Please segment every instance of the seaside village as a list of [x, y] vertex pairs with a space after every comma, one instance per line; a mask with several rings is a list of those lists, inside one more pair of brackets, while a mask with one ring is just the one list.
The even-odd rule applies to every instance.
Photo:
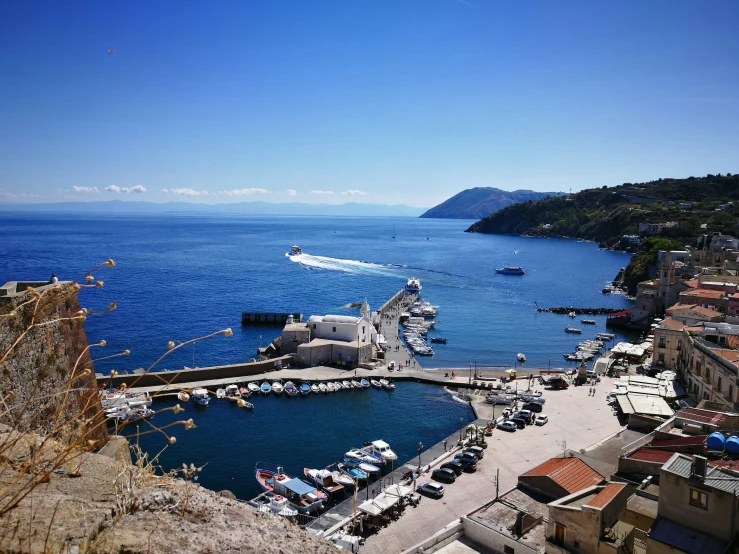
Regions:
[[[438, 307], [420, 299], [421, 283], [413, 278], [374, 313], [365, 301], [358, 304], [359, 316], [313, 315], [304, 322], [301, 314], [242, 314], [242, 324], [273, 322], [283, 326], [279, 337], [259, 350], [259, 360], [228, 366], [145, 373], [96, 374], [106, 415], [117, 425], [147, 417], [152, 395], [167, 392], [205, 407], [212, 401], [236, 401], [242, 408], [255, 409], [248, 397], [275, 395], [367, 394], [373, 387], [391, 395], [407, 380], [445, 387], [474, 414], [471, 423], [461, 417], [458, 429], [437, 445], [418, 445], [417, 456], [401, 460], [380, 435], [342, 454], [327, 468], [305, 468], [304, 474], [289, 476], [281, 466], [258, 465], [254, 476], [264, 492], [247, 502], [267, 517], [285, 520], [345, 551], [375, 553], [590, 553], [594, 554], [739, 553], [739, 417], [737, 372], [739, 363], [739, 240], [718, 235], [704, 249], [660, 252], [654, 278], [639, 284], [633, 308], [608, 315], [607, 326], [642, 337], [634, 342], [615, 342], [615, 333], [601, 332], [580, 344], [570, 368], [533, 370], [526, 366], [468, 371], [423, 371], [422, 360], [433, 353], [431, 344], [444, 341], [435, 328]], [[11, 302], [28, 283], [9, 283], [0, 289], [0, 296]], [[37, 290], [57, 284], [36, 283]]]

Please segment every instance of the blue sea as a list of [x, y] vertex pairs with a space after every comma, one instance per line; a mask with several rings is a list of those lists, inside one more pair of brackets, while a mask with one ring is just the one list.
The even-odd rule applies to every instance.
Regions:
[[[229, 326], [235, 332], [231, 338], [219, 336], [172, 353], [157, 368], [172, 368], [234, 363], [254, 358], [257, 349], [279, 335], [279, 327], [240, 327], [241, 311], [357, 314], [346, 305], [365, 298], [376, 309], [413, 276], [421, 279], [423, 298], [439, 306], [437, 334], [448, 338], [448, 345], [435, 345], [435, 356], [420, 360], [425, 368], [513, 366], [517, 352], [525, 353], [529, 368], [566, 366], [561, 355], [606, 326], [603, 316], [580, 337], [563, 333], [573, 321], [565, 316], [536, 312], [536, 306], [627, 307], [631, 303], [621, 296], [602, 295], [601, 290], [628, 261], [627, 255], [599, 250], [595, 244], [568, 240], [463, 233], [471, 221], [451, 220], [269, 216], [117, 215], [44, 215], [0, 214], [0, 280], [46, 280], [53, 272], [61, 279], [77, 279], [98, 263], [113, 258], [117, 267], [96, 270], [94, 277], [105, 282], [103, 289], [85, 290], [80, 295], [81, 306], [99, 312], [115, 301], [118, 309], [105, 315], [89, 317], [86, 323], [89, 342], [108, 341], [96, 358], [129, 348], [132, 355], [96, 363], [96, 372], [147, 367], [166, 350], [166, 342], [191, 339]], [[296, 474], [304, 467], [323, 467], [366, 439], [383, 438], [399, 452], [402, 462], [412, 457], [419, 441], [431, 446], [458, 428], [460, 418], [471, 418], [467, 407], [437, 388], [403, 382], [395, 392], [371, 391], [317, 398], [259, 398], [253, 414], [216, 401], [204, 412], [189, 410], [199, 428], [182, 434], [161, 458], [166, 466], [183, 461], [208, 464], [200, 480], [212, 489], [229, 488], [242, 498], [257, 491], [251, 472], [257, 460], [280, 462]], [[522, 276], [496, 274], [493, 268], [520, 264], [527, 272]], [[305, 255], [289, 258], [286, 254], [292, 245], [300, 245]], [[152, 450], [162, 442], [160, 437], [141, 439]]]

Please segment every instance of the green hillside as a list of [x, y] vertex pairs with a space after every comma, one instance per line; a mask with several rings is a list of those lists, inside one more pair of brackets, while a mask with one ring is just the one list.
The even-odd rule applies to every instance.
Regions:
[[559, 196], [565, 194], [561, 192], [539, 192], [528, 190], [521, 190], [507, 191], [491, 187], [478, 187], [462, 191], [444, 202], [430, 209], [419, 217], [426, 218], [480, 219], [511, 204], [532, 200], [536, 200], [552, 196]]
[[[628, 245], [622, 242], [622, 235], [637, 235], [639, 223], [677, 222], [678, 226], [663, 233], [662, 237], [694, 243], [697, 236], [705, 232], [700, 226], [707, 223], [709, 232], [737, 233], [736, 223], [739, 219], [739, 176], [729, 174], [681, 179], [668, 178], [641, 184], [626, 183], [619, 186], [585, 190], [569, 196], [548, 198], [511, 205], [496, 212], [469, 227], [467, 232], [519, 234], [533, 236], [550, 236], [569, 237], [597, 241], [604, 247], [628, 250]], [[736, 203], [718, 211], [719, 204]], [[680, 203], [692, 205], [681, 208]]]

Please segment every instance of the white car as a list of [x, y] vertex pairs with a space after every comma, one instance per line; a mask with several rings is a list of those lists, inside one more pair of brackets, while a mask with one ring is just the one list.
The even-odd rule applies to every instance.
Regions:
[[547, 415], [543, 414], [538, 414], [536, 417], [535, 421], [535, 425], [541, 426], [544, 425], [548, 422], [548, 418]]
[[507, 431], [512, 432], [516, 432], [517, 428], [516, 424], [510, 421], [505, 421], [497, 425], [497, 428]]

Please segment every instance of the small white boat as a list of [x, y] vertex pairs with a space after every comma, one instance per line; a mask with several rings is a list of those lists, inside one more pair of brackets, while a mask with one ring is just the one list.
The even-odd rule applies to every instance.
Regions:
[[222, 399], [225, 398], [226, 394], [226, 392], [224, 389], [220, 388], [218, 388], [216, 392], [216, 396], [218, 399]]
[[397, 455], [393, 452], [388, 443], [387, 443], [382, 440], [376, 440], [366, 445], [367, 449], [373, 453], [382, 457], [386, 461], [390, 460], [391, 461], [397, 460]]
[[272, 392], [278, 395], [282, 394], [283, 390], [283, 385], [281, 381], [278, 380], [273, 382], [271, 386], [272, 390]]
[[343, 389], [344, 388], [342, 384], [338, 381], [333, 383], [334, 387], [335, 387], [335, 391], [337, 391], [337, 392]]
[[319, 383], [318, 385], [320, 392], [325, 393], [329, 392], [328, 391], [328, 388], [326, 384], [324, 383]]
[[391, 382], [386, 379], [382, 378], [384, 379], [380, 379], [380, 383], [382, 387], [386, 389], [390, 389]]
[[228, 384], [225, 389], [225, 397], [231, 401], [235, 401], [240, 400], [242, 396], [239, 390], [239, 387], [235, 384]]
[[384, 458], [375, 454], [371, 452], [360, 449], [352, 449], [345, 454], [345, 458], [353, 460], [370, 464], [380, 464], [384, 463]]
[[564, 328], [566, 333], [581, 334], [583, 330], [575, 328], [571, 327]]
[[495, 269], [495, 272], [500, 274], [521, 275], [526, 274], [523, 268], [519, 266], [506, 266], [499, 269]]
[[208, 406], [210, 398], [209, 394], [207, 390], [203, 388], [197, 388], [193, 390], [191, 396], [194, 402], [199, 405]]
[[314, 383], [311, 386], [311, 392], [315, 394], [318, 394], [320, 391], [318, 384]]
[[253, 409], [254, 407], [255, 406], [251, 403], [247, 401], [242, 399], [241, 403], [239, 405], [244, 408], [247, 409]]
[[526, 356], [522, 353], [518, 353], [517, 356], [517, 360], [522, 363], [524, 363], [526, 360]]
[[331, 393], [336, 392], [336, 390], [335, 386], [333, 382], [329, 382], [326, 384], [328, 392]]
[[250, 382], [249, 384], [248, 382], [247, 388], [251, 391], [252, 395], [260, 392], [260, 388], [258, 384], [254, 382]]
[[576, 313], [573, 311], [571, 312], [569, 312], [568, 315], [570, 318], [574, 318], [576, 317]]
[[371, 382], [371, 385], [377, 388], [382, 388], [382, 385], [379, 380], [371, 379], [370, 384]]
[[355, 388], [361, 389], [362, 387], [361, 383], [359, 381], [353, 380], [351, 382], [352, 387]]
[[583, 319], [582, 318], [581, 323], [586, 324], [595, 325], [596, 323], [596, 321], [592, 319]]
[[342, 387], [347, 390], [351, 390], [353, 386], [351, 382], [347, 380], [344, 380], [342, 383]]
[[331, 473], [334, 482], [338, 483], [346, 487], [353, 487], [355, 483], [353, 479], [349, 476], [339, 471], [334, 470]]

